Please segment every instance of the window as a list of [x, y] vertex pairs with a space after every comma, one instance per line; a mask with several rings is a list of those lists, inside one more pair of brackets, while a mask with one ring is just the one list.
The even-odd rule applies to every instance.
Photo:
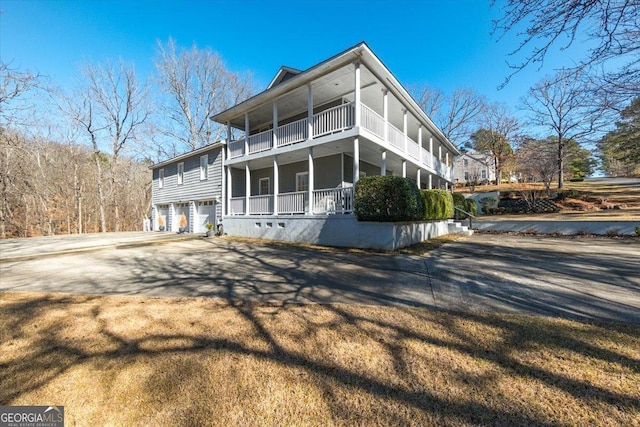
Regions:
[[469, 180], [469, 172], [465, 171], [464, 174], [464, 180], [467, 181]]
[[164, 169], [162, 168], [163, 169], [159, 169], [158, 188], [163, 188], [164, 186]]
[[309, 189], [309, 177], [308, 172], [302, 172], [296, 174], [296, 190], [297, 192], [304, 191], [308, 191]]
[[208, 155], [204, 154], [206, 155], [200, 156], [200, 179], [203, 180], [207, 180], [208, 178]]
[[466, 168], [468, 165], [468, 159], [464, 159], [463, 163]]
[[266, 195], [270, 194], [270, 178], [260, 178], [259, 181], [259, 195]]
[[481, 172], [481, 177], [482, 179], [486, 179], [487, 177], [487, 171], [483, 169]]
[[184, 163], [182, 162], [177, 164], [177, 181], [178, 185], [182, 185], [184, 181]]

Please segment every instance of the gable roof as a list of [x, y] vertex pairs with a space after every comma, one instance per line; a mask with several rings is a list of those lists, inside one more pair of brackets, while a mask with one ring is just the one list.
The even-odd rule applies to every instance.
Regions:
[[297, 69], [290, 67], [285, 66], [281, 66], [281, 67], [277, 73], [268, 86], [266, 90], [268, 90], [277, 85], [294, 77], [302, 72], [302, 70]]

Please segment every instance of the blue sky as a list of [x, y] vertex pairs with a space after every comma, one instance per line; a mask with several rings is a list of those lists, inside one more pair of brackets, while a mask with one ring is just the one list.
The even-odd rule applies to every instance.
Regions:
[[[97, 61], [120, 58], [134, 62], [139, 75], [145, 77], [152, 73], [157, 42], [173, 37], [179, 45], [209, 47], [219, 52], [233, 71], [248, 70], [252, 72], [260, 90], [266, 86], [282, 64], [304, 69], [364, 40], [404, 85], [425, 82], [446, 92], [459, 87], [472, 87], [494, 101], [502, 101], [514, 108], [529, 87], [561, 65], [572, 65], [572, 52], [552, 52], [541, 71], [533, 67], [517, 75], [505, 89], [498, 91], [497, 87], [509, 72], [505, 56], [519, 41], [511, 37], [498, 42], [490, 36], [491, 22], [500, 12], [497, 8], [489, 8], [489, 0], [386, 0], [212, 1], [130, 1], [0, 0], [0, 54], [3, 62], [12, 62], [13, 67], [39, 72], [50, 77], [52, 82], [63, 87], [71, 84], [71, 77], [83, 60]], [[579, 45], [571, 51], [581, 53]]]

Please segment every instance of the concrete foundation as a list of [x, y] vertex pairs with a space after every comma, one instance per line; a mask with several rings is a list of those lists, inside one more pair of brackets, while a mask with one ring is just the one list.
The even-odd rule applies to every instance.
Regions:
[[400, 222], [396, 223], [368, 222], [360, 222], [352, 215], [329, 215], [325, 216], [229, 216], [224, 218], [224, 233], [232, 236], [331, 246], [370, 249], [393, 250], [412, 245], [428, 239], [447, 234], [449, 230], [447, 221]]

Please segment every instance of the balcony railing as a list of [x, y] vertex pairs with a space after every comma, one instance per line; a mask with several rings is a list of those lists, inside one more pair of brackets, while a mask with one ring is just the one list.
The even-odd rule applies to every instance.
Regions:
[[[452, 180], [451, 167], [443, 168], [439, 161], [426, 149], [413, 140], [402, 131], [390, 123], [385, 124], [385, 119], [365, 104], [361, 104], [361, 126], [397, 150], [403, 153], [447, 179]], [[355, 112], [354, 103], [347, 103], [313, 114], [313, 138], [319, 137], [352, 128], [355, 123]], [[274, 133], [272, 129], [263, 132], [249, 136], [247, 141], [248, 153], [245, 147], [245, 139], [234, 141], [229, 144], [230, 159], [273, 149]], [[275, 132], [277, 143], [277, 148], [302, 142], [308, 139], [308, 119], [304, 118], [293, 122], [278, 126]], [[297, 204], [292, 210], [298, 211], [300, 208]], [[384, 139], [385, 127], [387, 127], [387, 135]]]
[[[313, 197], [312, 214], [323, 214], [349, 213], [353, 212], [354, 198], [353, 191], [353, 187], [348, 187], [344, 188], [314, 190]], [[304, 214], [308, 212], [309, 208], [307, 191], [284, 193], [278, 195], [278, 214]], [[274, 195], [249, 196], [249, 213], [253, 215], [269, 215], [274, 213]], [[230, 208], [230, 215], [245, 215], [246, 197], [235, 197], [231, 199]]]
[[314, 137], [320, 136], [344, 130], [353, 126], [354, 122], [354, 108], [353, 103], [349, 103], [334, 107], [333, 107], [313, 115], [313, 133]]

